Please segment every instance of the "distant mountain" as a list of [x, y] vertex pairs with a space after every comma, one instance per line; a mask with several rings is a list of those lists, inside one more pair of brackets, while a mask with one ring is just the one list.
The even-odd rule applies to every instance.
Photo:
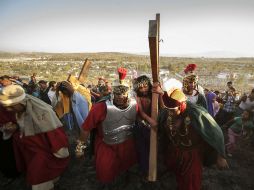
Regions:
[[[250, 57], [254, 57], [247, 54], [242, 53], [238, 53], [225, 51], [211, 51], [209, 52], [192, 53], [178, 54], [173, 54], [175, 53], [169, 54], [161, 53], [160, 56], [171, 57], [182, 57], [199, 58], [203, 58], [201, 57], [208, 58], [237, 58]], [[149, 52], [143, 52], [141, 53], [137, 53], [140, 55], [149, 55]]]
[[254, 56], [249, 56], [246, 54], [232, 52], [224, 51], [209, 51], [211, 52], [206, 52], [196, 53], [181, 55], [177, 55], [177, 57], [198, 57], [215, 58], [231, 58], [248, 57], [252, 57]]

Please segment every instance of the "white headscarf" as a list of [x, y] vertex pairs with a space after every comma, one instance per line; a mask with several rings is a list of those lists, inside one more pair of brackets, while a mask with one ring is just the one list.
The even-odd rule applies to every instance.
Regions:
[[56, 115], [51, 106], [47, 104], [41, 100], [35, 97], [25, 94], [24, 90], [20, 86], [16, 85], [12, 85], [5, 87], [0, 94], [0, 103], [5, 106], [9, 106], [17, 104], [21, 104], [25, 106], [25, 110], [23, 114], [19, 117], [17, 117], [17, 121], [23, 131], [25, 136], [31, 136], [37, 134], [46, 132], [51, 131], [57, 128], [62, 126], [62, 124]]

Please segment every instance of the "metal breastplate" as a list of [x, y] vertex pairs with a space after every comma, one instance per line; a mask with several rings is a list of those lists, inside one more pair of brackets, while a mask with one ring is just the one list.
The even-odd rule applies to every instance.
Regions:
[[136, 118], [136, 112], [137, 114], [136, 107], [136, 102], [135, 100], [130, 102], [129, 106], [125, 109], [120, 109], [115, 106], [112, 102], [108, 101], [106, 101], [107, 109], [107, 114], [105, 119], [102, 124], [103, 134], [104, 136], [103, 141], [107, 144], [119, 144], [123, 142], [129, 138], [132, 137], [132, 129], [134, 125]]

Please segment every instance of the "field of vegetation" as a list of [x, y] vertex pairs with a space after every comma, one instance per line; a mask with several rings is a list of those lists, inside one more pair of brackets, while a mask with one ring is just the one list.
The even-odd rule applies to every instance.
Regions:
[[[150, 74], [150, 61], [149, 56], [117, 53], [82, 53], [68, 54], [36, 53], [8, 53], [0, 52], [0, 75], [20, 76], [22, 78], [29, 78], [33, 73], [37, 73], [37, 79], [55, 80], [57, 81], [66, 80], [69, 74], [78, 75], [85, 59], [88, 58], [92, 63], [87, 78], [87, 84], [96, 83], [99, 77], [104, 77], [112, 81], [115, 77], [117, 67], [125, 67], [129, 69], [128, 78], [132, 75], [131, 71], [136, 70], [139, 74]], [[254, 87], [254, 58], [236, 58], [232, 59], [226, 58], [225, 59], [197, 58], [160, 57], [160, 66], [161, 78], [166, 77], [174, 77], [181, 79], [185, 66], [191, 63], [197, 64], [197, 70], [200, 80], [199, 80], [203, 87], [211, 89], [225, 90], [227, 81], [232, 80], [237, 91], [248, 92]], [[202, 190], [249, 190], [254, 189], [254, 183], [253, 179], [254, 171], [254, 152], [253, 145], [240, 141], [238, 149], [232, 158], [227, 158], [229, 165], [229, 169], [222, 171], [218, 171], [215, 167], [203, 169]], [[55, 188], [57, 190], [73, 190], [86, 189], [91, 190], [93, 189], [102, 190], [101, 184], [99, 184], [95, 177], [95, 169], [92, 161], [88, 157], [82, 160], [78, 160], [74, 157], [73, 146], [72, 151], [71, 163]], [[134, 190], [149, 189], [165, 189], [172, 190], [176, 188], [175, 177], [169, 172], [159, 173], [158, 181], [154, 183], [147, 183], [142, 180], [136, 169], [130, 173], [128, 184], [120, 183], [118, 187], [113, 189]], [[17, 189], [24, 190], [30, 190], [25, 181], [25, 177], [23, 175], [6, 187], [0, 187], [0, 189], [11, 190]], [[0, 173], [0, 182], [3, 178]]]
[[[150, 57], [147, 55], [139, 55], [120, 53], [37, 53], [14, 53], [0, 52], [0, 75], [16, 75], [25, 78], [31, 76], [32, 73], [37, 73], [38, 79], [54, 80], [58, 81], [62, 80], [66, 80], [69, 74], [78, 75], [85, 59], [89, 59], [92, 63], [87, 78], [87, 84], [96, 83], [98, 77], [104, 77], [112, 81], [115, 77], [117, 67], [125, 67], [129, 70], [128, 77], [130, 78], [134, 69], [140, 74], [150, 74]], [[253, 73], [254, 69], [254, 58], [194, 58], [172, 57], [160, 57], [160, 64], [161, 78], [166, 76], [181, 79], [185, 66], [191, 63], [197, 64], [197, 73], [199, 76], [199, 81], [202, 86], [206, 88], [222, 90], [225, 89], [226, 83], [229, 80], [233, 81], [236, 88], [239, 92], [248, 91], [254, 87], [254, 77]]]

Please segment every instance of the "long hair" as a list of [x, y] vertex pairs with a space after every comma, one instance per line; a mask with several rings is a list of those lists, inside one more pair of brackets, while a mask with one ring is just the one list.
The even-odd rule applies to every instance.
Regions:
[[149, 89], [148, 87], [148, 96], [151, 96], [152, 92], [152, 84], [150, 78], [149, 78], [145, 75], [141, 75], [143, 76], [138, 76], [140, 77], [136, 78], [133, 84], [134, 89], [133, 89], [139, 97], [143, 95], [139, 92], [139, 88], [145, 85], [148, 85]]

